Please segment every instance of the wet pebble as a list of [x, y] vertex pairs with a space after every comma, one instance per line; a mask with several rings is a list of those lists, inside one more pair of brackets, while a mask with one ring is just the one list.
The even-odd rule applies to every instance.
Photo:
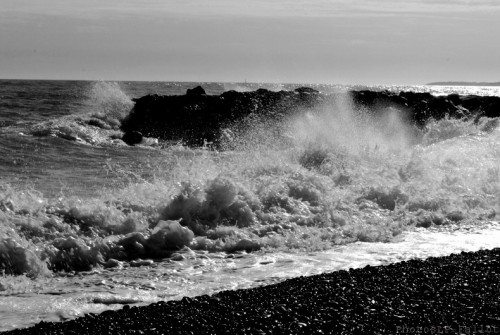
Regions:
[[221, 292], [212, 296], [207, 295], [174, 301], [161, 302], [142, 307], [125, 308], [115, 311], [107, 311], [98, 315], [87, 315], [78, 319], [57, 323], [45, 322], [24, 330], [16, 330], [5, 334], [55, 334], [59, 333], [100, 334], [265, 334], [273, 333], [298, 334], [394, 334], [419, 329], [439, 329], [454, 333], [464, 332], [465, 327], [477, 333], [478, 325], [500, 332], [500, 321], [496, 304], [500, 299], [498, 280], [500, 276], [500, 248], [469, 253], [456, 254], [445, 257], [431, 257], [424, 261], [414, 260], [383, 266], [373, 266], [306, 277], [298, 277], [276, 284], [250, 289]]
[[117, 260], [112, 258], [109, 258], [104, 265], [105, 268], [123, 268], [123, 262]]
[[154, 261], [149, 259], [144, 260], [140, 259], [136, 260], [132, 260], [130, 263], [130, 266], [135, 267], [146, 266], [150, 266], [154, 264]]

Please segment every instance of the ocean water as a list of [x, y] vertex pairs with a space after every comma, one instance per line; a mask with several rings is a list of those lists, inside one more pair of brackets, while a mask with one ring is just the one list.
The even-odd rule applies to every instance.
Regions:
[[[423, 130], [403, 121], [392, 107], [377, 112], [381, 118], [360, 117], [350, 101], [348, 90], [367, 87], [328, 85], [307, 85], [324, 93], [345, 92], [340, 98], [314, 115], [305, 114], [286, 121], [289, 146], [276, 146], [265, 122], [251, 125], [232, 151], [219, 152], [146, 138], [139, 146], [129, 147], [122, 142], [119, 126], [133, 106], [133, 99], [148, 94], [181, 94], [200, 83], [210, 95], [230, 90], [247, 91], [262, 87], [272, 90], [293, 89], [301, 85], [224, 83], [38, 81], [0, 80], [0, 272], [0, 331], [32, 325], [37, 322], [67, 320], [87, 313], [120, 308], [125, 304], [142, 304], [232, 289], [259, 286], [298, 276], [356, 267], [500, 246], [500, 127], [493, 121], [431, 120]], [[437, 95], [456, 93], [500, 96], [499, 87], [379, 86], [368, 89], [427, 92]], [[181, 216], [183, 221], [167, 219]]]

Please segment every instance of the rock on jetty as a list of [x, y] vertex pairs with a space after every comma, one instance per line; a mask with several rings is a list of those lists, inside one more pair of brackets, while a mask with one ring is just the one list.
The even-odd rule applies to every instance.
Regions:
[[[135, 105], [129, 115], [122, 123], [121, 129], [125, 132], [126, 139], [137, 138], [128, 134], [140, 132], [143, 136], [158, 138], [164, 140], [181, 141], [188, 145], [195, 146], [200, 146], [207, 142], [217, 142], [220, 138], [223, 129], [248, 116], [265, 117], [271, 120], [278, 120], [301, 110], [313, 108], [326, 99], [313, 89], [298, 89], [294, 91], [286, 91], [274, 92], [264, 89], [248, 92], [227, 91], [219, 95], [206, 95], [201, 87], [187, 91], [187, 95], [175, 96], [148, 95], [135, 100]], [[129, 144], [134, 144], [134, 141], [125, 141]]]
[[[296, 114], [314, 110], [335, 101], [340, 94], [321, 94], [314, 89], [303, 87], [290, 91], [275, 92], [264, 89], [248, 92], [227, 91], [219, 95], [207, 95], [201, 86], [188, 90], [187, 95], [171, 96], [148, 95], [134, 100], [135, 105], [120, 127], [124, 133], [123, 141], [131, 145], [138, 143], [142, 140], [142, 136], [158, 138], [163, 140], [180, 142], [192, 146], [200, 146], [207, 142], [218, 144], [225, 129], [231, 127], [250, 116], [261, 120], [265, 118], [269, 122], [278, 122]], [[348, 91], [355, 109], [375, 112], [391, 107], [406, 114], [406, 118], [421, 126], [431, 118], [440, 119], [447, 115], [454, 118], [487, 116], [492, 117], [500, 116], [500, 97], [462, 96], [456, 95], [436, 96], [426, 93], [377, 91]]]
[[419, 260], [413, 260], [382, 266], [345, 270], [307, 277], [299, 277], [276, 284], [257, 288], [223, 292], [175, 301], [161, 302], [142, 307], [131, 307], [127, 305], [121, 310], [104, 312], [100, 314], [88, 314], [84, 317], [62, 323], [42, 322], [31, 328], [12, 331], [5, 334], [269, 334], [467, 334], [500, 333], [499, 303], [500, 299], [500, 249], [494, 249]]

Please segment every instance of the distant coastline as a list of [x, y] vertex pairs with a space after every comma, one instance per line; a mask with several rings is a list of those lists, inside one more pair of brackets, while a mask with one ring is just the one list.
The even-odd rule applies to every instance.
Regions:
[[432, 82], [425, 85], [427, 85], [451, 86], [500, 86], [500, 82], [464, 82], [450, 81], [447, 81], [443, 82]]

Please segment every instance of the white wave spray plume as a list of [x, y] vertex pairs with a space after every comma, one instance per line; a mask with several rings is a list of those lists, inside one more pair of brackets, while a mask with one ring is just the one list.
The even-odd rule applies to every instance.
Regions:
[[405, 117], [402, 112], [391, 107], [370, 111], [355, 109], [348, 93], [336, 95], [330, 102], [315, 110], [307, 112], [296, 117], [291, 120], [288, 134], [297, 144], [325, 149], [340, 149], [351, 154], [357, 154], [371, 150], [375, 150], [396, 152], [407, 150], [415, 142], [417, 131]]
[[96, 122], [97, 125], [105, 129], [118, 129], [122, 121], [130, 111], [133, 106], [133, 101], [123, 92], [118, 83], [114, 82], [106, 82], [100, 81], [92, 84], [92, 85], [87, 94], [87, 98], [85, 102], [86, 110], [90, 112], [93, 117], [103, 122]]

